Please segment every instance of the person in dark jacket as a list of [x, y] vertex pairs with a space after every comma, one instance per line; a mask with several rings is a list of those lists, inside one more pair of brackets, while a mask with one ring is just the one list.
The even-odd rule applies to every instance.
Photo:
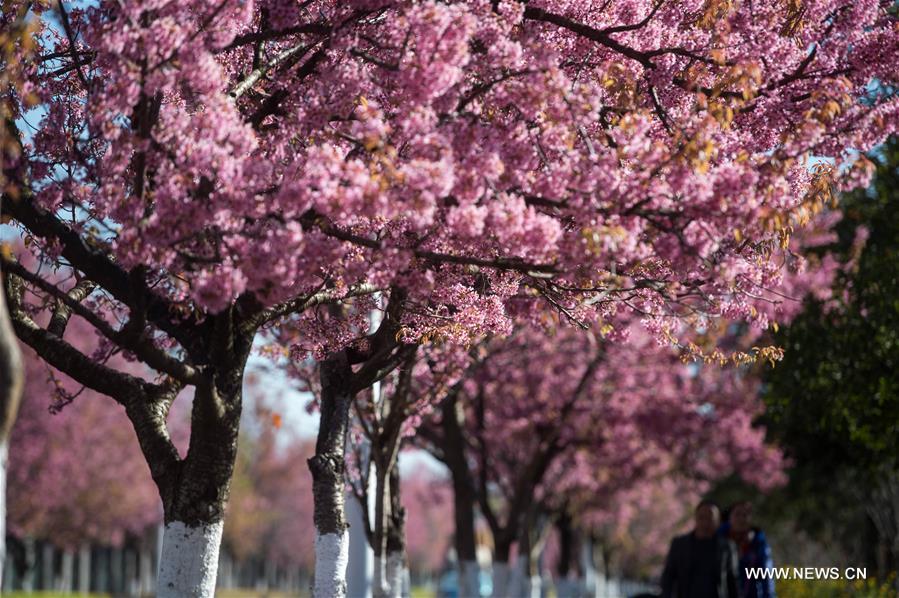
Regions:
[[713, 502], [704, 500], [697, 506], [694, 516], [695, 524], [693, 532], [672, 539], [661, 580], [662, 598], [738, 598], [736, 578], [737, 572], [737, 560], [736, 547], [728, 538], [717, 533], [720, 522], [720, 511]]
[[775, 598], [775, 583], [773, 579], [749, 579], [746, 572], [747, 568], [774, 568], [770, 547], [762, 530], [751, 525], [752, 513], [752, 504], [748, 501], [743, 501], [733, 505], [730, 510], [729, 519], [720, 527], [720, 534], [724, 537], [728, 538], [736, 545], [738, 552], [738, 586], [739, 598]]

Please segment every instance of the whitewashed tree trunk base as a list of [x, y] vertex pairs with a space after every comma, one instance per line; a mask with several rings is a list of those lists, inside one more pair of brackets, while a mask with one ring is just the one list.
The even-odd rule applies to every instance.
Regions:
[[405, 560], [402, 553], [396, 552], [388, 553], [386, 564], [386, 578], [389, 598], [402, 598], [403, 594]]
[[82, 594], [88, 594], [90, 590], [91, 564], [91, 549], [89, 544], [82, 544], [79, 549], [78, 562], [78, 591]]
[[332, 534], [316, 535], [315, 546], [315, 568], [313, 584], [313, 598], [345, 598], [347, 594], [346, 573], [348, 561], [349, 545], [349, 533], [345, 531], [339, 534]]
[[411, 573], [407, 563], [405, 563], [403, 567], [402, 590], [402, 598], [411, 598]]
[[538, 575], [533, 576], [527, 576], [523, 577], [523, 586], [524, 584], [522, 595], [526, 598], [541, 598], [542, 592], [542, 577]]
[[190, 527], [181, 522], [170, 522], [165, 525], [157, 586], [157, 598], [213, 598], [215, 589], [219, 551], [222, 536], [223, 522], [218, 522], [194, 527]]
[[58, 587], [58, 590], [64, 593], [70, 593], [73, 591], [74, 571], [74, 553], [70, 550], [65, 550], [62, 555], [61, 564], [61, 570], [60, 583]]
[[140, 595], [146, 595], [154, 593], [154, 589], [152, 569], [152, 556], [150, 552], [146, 547], [142, 547], [140, 551], [139, 578], [139, 591]]
[[387, 598], [388, 594], [387, 569], [386, 560], [379, 556], [374, 556], [374, 567], [372, 583], [372, 594], [373, 598]]

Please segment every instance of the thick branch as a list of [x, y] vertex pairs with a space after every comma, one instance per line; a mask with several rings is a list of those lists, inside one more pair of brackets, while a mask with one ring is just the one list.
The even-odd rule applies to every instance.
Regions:
[[524, 11], [524, 19], [549, 23], [557, 25], [581, 36], [592, 40], [639, 63], [646, 68], [654, 68], [655, 66], [646, 53], [633, 49], [618, 42], [611, 38], [606, 32], [578, 22], [564, 16], [552, 13], [540, 8], [529, 6]]
[[33, 203], [29, 194], [24, 194], [20, 199], [4, 198], [3, 213], [13, 217], [34, 235], [57, 241], [61, 249], [61, 253], [74, 267], [111, 294], [115, 299], [133, 308], [137, 307], [135, 298], [139, 297], [146, 302], [146, 311], [148, 319], [165, 332], [171, 335], [192, 353], [203, 354], [198, 335], [192, 334], [190, 329], [172, 320], [172, 305], [154, 292], [142, 281], [137, 281], [118, 265], [105, 253], [87, 245], [80, 235], [64, 224], [52, 214], [42, 210]]
[[138, 325], [133, 331], [130, 320], [122, 329], [116, 330], [105, 320], [83, 305], [81, 301], [93, 289], [88, 285], [81, 283], [67, 293], [62, 291], [38, 275], [31, 272], [16, 262], [3, 258], [4, 266], [11, 272], [53, 296], [60, 304], [61, 309], [56, 310], [47, 328], [47, 332], [62, 339], [70, 313], [74, 312], [90, 324], [108, 339], [120, 347], [133, 353], [146, 364], [159, 372], [167, 374], [187, 384], [197, 383], [197, 372], [191, 367], [154, 346], [150, 340], [145, 337], [143, 326]]
[[159, 389], [154, 385], [134, 376], [113, 369], [91, 359], [67, 342], [37, 325], [26, 313], [21, 304], [21, 280], [13, 275], [9, 275], [6, 282], [6, 289], [11, 319], [17, 336], [51, 366], [67, 375], [80, 384], [111, 397], [126, 407], [134, 400], [143, 400], [150, 394]]

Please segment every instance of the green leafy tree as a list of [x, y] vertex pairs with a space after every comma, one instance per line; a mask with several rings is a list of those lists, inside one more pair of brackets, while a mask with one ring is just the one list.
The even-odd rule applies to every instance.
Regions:
[[818, 531], [819, 540], [844, 537], [843, 545], [860, 545], [855, 539], [865, 534], [866, 527], [874, 530], [878, 546], [874, 554], [855, 556], [874, 559], [880, 572], [895, 568], [899, 558], [899, 394], [899, 186], [899, 140], [893, 138], [872, 156], [877, 169], [870, 187], [842, 196], [843, 219], [835, 226], [836, 238], [816, 251], [833, 253], [847, 265], [834, 281], [833, 296], [827, 300], [808, 300], [802, 314], [777, 334], [777, 342], [785, 351], [784, 361], [765, 373], [766, 423], [770, 432], [794, 461], [790, 485], [776, 501], [790, 503], [786, 511], [805, 529]]

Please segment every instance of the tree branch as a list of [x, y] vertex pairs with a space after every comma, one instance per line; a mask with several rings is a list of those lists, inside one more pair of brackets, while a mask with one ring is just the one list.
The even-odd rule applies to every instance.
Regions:
[[2, 261], [7, 270], [52, 296], [59, 302], [62, 309], [56, 309], [47, 328], [47, 332], [61, 339], [69, 316], [73, 311], [115, 344], [133, 353], [149, 366], [186, 384], [196, 384], [199, 378], [194, 368], [169, 355], [157, 348], [146, 338], [143, 324], [139, 322], [133, 326], [134, 320], [129, 320], [122, 329], [117, 330], [104, 319], [83, 305], [81, 301], [92, 289], [89, 284], [84, 286], [84, 281], [67, 293], [61, 290], [38, 275], [31, 272], [16, 262], [4, 257]]

